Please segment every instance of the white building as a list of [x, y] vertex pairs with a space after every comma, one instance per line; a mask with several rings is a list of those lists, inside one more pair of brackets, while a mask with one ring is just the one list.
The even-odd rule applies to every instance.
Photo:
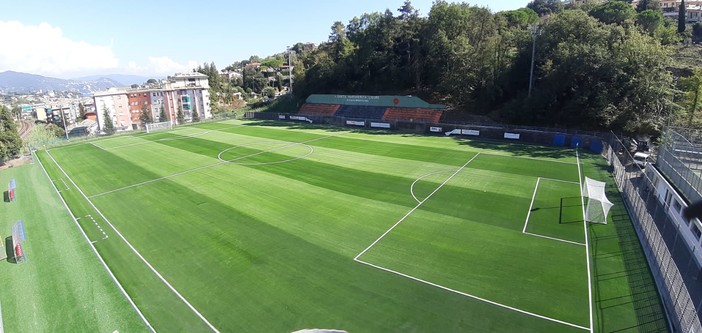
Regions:
[[131, 117], [130, 117], [127, 93], [125, 89], [111, 88], [109, 90], [95, 93], [93, 94], [94, 104], [100, 130], [104, 130], [105, 110], [106, 110], [114, 125], [117, 130], [128, 130], [132, 128]]
[[177, 113], [179, 109], [183, 112], [186, 121], [191, 121], [193, 112], [197, 111], [200, 119], [207, 119], [212, 117], [210, 106], [208, 77], [203, 74], [194, 72], [186, 74], [179, 73], [167, 79], [167, 83], [162, 87], [164, 102], [164, 106], [167, 114], [170, 120], [175, 123]]

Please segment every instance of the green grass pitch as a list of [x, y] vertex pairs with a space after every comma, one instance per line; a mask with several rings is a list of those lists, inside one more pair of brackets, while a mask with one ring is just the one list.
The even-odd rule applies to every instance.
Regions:
[[[609, 182], [609, 197], [616, 205], [608, 225], [589, 225], [587, 247], [579, 193], [580, 170], [574, 150], [505, 143], [381, 133], [356, 133], [338, 129], [309, 126], [262, 125], [252, 122], [227, 121], [183, 127], [172, 131], [108, 138], [36, 152], [51, 179], [65, 179], [70, 189], [60, 192], [90, 240], [151, 326], [158, 331], [213, 331], [286, 332], [307, 328], [331, 328], [357, 332], [589, 332], [591, 308], [594, 332], [625, 330], [665, 331], [667, 327], [657, 294], [635, 234], [604, 163], [599, 156], [582, 155], [582, 174]], [[591, 250], [589, 272], [585, 248]]]

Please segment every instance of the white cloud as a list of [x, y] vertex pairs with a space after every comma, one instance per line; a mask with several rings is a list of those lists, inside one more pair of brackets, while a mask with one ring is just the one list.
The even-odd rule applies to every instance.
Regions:
[[38, 25], [26, 25], [17, 21], [0, 21], [0, 71], [10, 70], [50, 76], [67, 77], [72, 77], [84, 75], [121, 73], [150, 76], [166, 76], [181, 72], [189, 72], [199, 64], [195, 61], [191, 60], [184, 63], [179, 63], [166, 56], [151, 56], [139, 61], [129, 61], [120, 65], [120, 60], [113, 51], [114, 40], [110, 40], [109, 45], [95, 45], [82, 41], [75, 41], [64, 35], [61, 27], [54, 27], [47, 23], [42, 23]]
[[159, 57], [149, 57], [148, 60], [149, 65], [148, 66], [149, 70], [157, 74], [164, 74], [185, 73], [190, 72], [199, 65], [196, 61], [191, 60], [186, 63], [182, 64], [175, 61], [165, 56], [161, 56]]
[[47, 23], [42, 23], [38, 25], [25, 25], [16, 21], [0, 21], [0, 70], [10, 70], [47, 75], [61, 76], [72, 73], [81, 73], [111, 71], [119, 68], [119, 60], [114, 54], [111, 46], [92, 45], [84, 41], [76, 41], [64, 36], [60, 27], [53, 27]]
[[186, 73], [191, 71], [198, 66], [197, 62], [192, 60], [182, 63], [177, 62], [165, 56], [152, 56], [147, 58], [146, 64], [142, 65], [134, 61], [128, 61], [124, 69], [128, 74], [143, 75], [167, 76], [177, 73]]

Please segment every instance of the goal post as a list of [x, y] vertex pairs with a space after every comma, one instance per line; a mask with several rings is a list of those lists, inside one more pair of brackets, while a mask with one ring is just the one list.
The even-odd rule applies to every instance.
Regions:
[[585, 182], [582, 188], [582, 195], [584, 199], [584, 218], [586, 222], [607, 224], [607, 216], [613, 204], [606, 198], [605, 189], [606, 183], [598, 181], [585, 177]]
[[160, 122], [156, 123], [146, 124], [145, 129], [146, 127], [146, 133], [150, 133], [156, 131], [164, 130], [168, 130], [172, 129], [172, 123], [168, 121], [164, 122]]

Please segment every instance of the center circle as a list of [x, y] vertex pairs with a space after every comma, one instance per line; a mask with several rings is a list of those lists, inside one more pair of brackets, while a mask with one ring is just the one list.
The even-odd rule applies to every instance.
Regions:
[[260, 141], [251, 143], [234, 146], [221, 151], [217, 156], [219, 160], [223, 162], [241, 165], [268, 165], [289, 162], [307, 157], [314, 152], [313, 147], [303, 143], [272, 141]]

